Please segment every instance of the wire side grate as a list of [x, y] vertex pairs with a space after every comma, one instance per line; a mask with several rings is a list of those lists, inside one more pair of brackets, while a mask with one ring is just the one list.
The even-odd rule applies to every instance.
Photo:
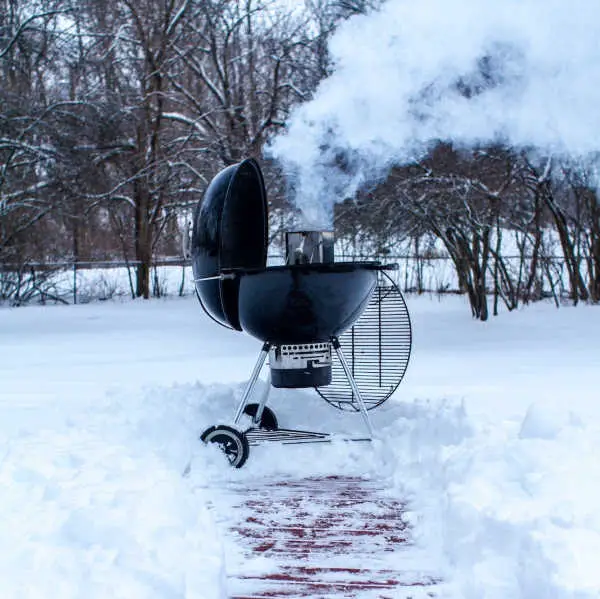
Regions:
[[[380, 405], [392, 395], [404, 377], [410, 357], [412, 341], [412, 332], [409, 314], [402, 293], [387, 274], [382, 273], [379, 283], [365, 311], [355, 325], [339, 338], [342, 349], [368, 410], [372, 409]], [[358, 411], [359, 407], [337, 356], [334, 354], [332, 369], [332, 382], [328, 386], [316, 388], [319, 395], [334, 407], [347, 411]]]

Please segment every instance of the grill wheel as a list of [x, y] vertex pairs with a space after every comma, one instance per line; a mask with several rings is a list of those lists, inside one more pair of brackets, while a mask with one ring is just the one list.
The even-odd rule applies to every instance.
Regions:
[[216, 443], [226, 456], [231, 466], [241, 468], [247, 460], [249, 453], [249, 444], [244, 434], [234, 428], [224, 425], [212, 426], [205, 430], [200, 437], [203, 442], [208, 443]]
[[[262, 413], [261, 420], [259, 424], [259, 428], [261, 429], [273, 431], [278, 429], [278, 422], [275, 414], [269, 407], [265, 406]], [[251, 403], [246, 406], [244, 410], [244, 414], [251, 416], [253, 419], [256, 414], [259, 405], [255, 403]]]

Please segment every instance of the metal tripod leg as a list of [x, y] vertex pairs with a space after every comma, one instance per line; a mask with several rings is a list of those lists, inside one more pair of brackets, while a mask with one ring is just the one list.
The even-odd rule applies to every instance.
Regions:
[[[245, 389], [239, 404], [234, 419], [234, 423], [237, 425], [241, 417], [251, 395], [267, 356], [270, 348], [270, 343], [265, 342]], [[264, 399], [266, 403], [266, 397]], [[261, 410], [261, 416], [262, 414], [262, 408]], [[264, 403], [263, 408], [264, 410]]]
[[348, 364], [342, 351], [338, 337], [333, 337], [331, 341], [334, 348], [355, 396], [359, 407], [360, 412], [371, 439], [373, 438], [374, 434], [369, 415], [360, 391], [353, 376]]

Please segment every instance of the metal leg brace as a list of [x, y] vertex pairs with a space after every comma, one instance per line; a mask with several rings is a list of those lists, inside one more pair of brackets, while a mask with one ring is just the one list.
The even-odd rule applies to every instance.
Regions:
[[342, 351], [338, 337], [333, 337], [331, 341], [344, 371], [352, 389], [359, 407], [359, 410], [369, 434], [369, 438], [372, 439], [374, 434], [370, 418], [360, 391], [353, 376], [348, 364]]
[[[239, 404], [234, 419], [234, 423], [237, 425], [251, 396], [269, 351], [270, 347], [269, 343], [265, 342], [245, 389]], [[261, 407], [256, 411], [259, 423], [268, 395], [268, 388], [267, 392], [261, 401]]]

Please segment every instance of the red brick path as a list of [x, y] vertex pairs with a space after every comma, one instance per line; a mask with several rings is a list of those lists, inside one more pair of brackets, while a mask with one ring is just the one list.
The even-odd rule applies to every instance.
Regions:
[[385, 495], [376, 483], [361, 478], [330, 477], [296, 480], [290, 480], [241, 486], [237, 491], [236, 510], [245, 517], [230, 528], [230, 534], [249, 559], [259, 557], [267, 558], [263, 569], [239, 567], [237, 572], [229, 572], [229, 583], [233, 593], [230, 599], [303, 598], [400, 598], [412, 599], [434, 597], [436, 580], [432, 574], [415, 569], [411, 554], [410, 530], [405, 520], [403, 503]]

